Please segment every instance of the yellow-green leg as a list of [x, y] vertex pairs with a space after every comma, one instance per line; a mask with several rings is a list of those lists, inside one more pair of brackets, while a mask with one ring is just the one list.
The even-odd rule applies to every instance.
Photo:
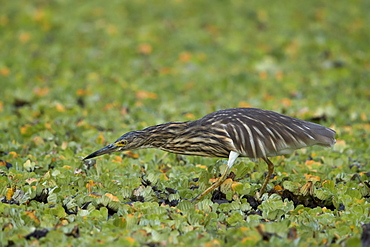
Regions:
[[214, 183], [203, 192], [191, 200], [191, 202], [193, 202], [197, 200], [199, 200], [215, 189], [219, 187], [225, 180], [229, 172], [230, 168], [228, 166], [227, 168], [220, 178]]
[[257, 193], [257, 199], [259, 199], [263, 194], [266, 188], [271, 176], [272, 175], [274, 170], [274, 166], [272, 162], [267, 158], [263, 158], [263, 160], [267, 163], [268, 167], [268, 173], [261, 188], [259, 193]]
[[231, 151], [229, 155], [228, 164], [227, 168], [219, 179], [202, 193], [197, 196], [190, 201], [193, 202], [202, 198], [212, 191], [216, 188], [217, 188], [223, 183], [227, 176], [236, 159], [239, 155], [239, 154], [233, 151]]

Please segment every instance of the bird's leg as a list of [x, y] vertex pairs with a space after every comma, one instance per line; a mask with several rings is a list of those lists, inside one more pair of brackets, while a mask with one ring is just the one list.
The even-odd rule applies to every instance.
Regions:
[[227, 176], [236, 159], [239, 155], [239, 154], [233, 151], [231, 151], [229, 155], [228, 165], [221, 177], [213, 184], [203, 192], [191, 200], [191, 202], [193, 202], [202, 198], [219, 186], [223, 183]]
[[214, 183], [203, 192], [191, 200], [191, 202], [193, 202], [202, 198], [207, 195], [207, 194], [215, 189], [221, 185], [224, 181], [226, 177], [227, 176], [230, 169], [228, 166], [227, 168], [220, 178]]
[[259, 193], [257, 193], [257, 199], [259, 199], [261, 195], [262, 196], [267, 185], [274, 170], [274, 166], [272, 162], [267, 158], [263, 158], [263, 160], [267, 163], [268, 167], [268, 173], [261, 188]]

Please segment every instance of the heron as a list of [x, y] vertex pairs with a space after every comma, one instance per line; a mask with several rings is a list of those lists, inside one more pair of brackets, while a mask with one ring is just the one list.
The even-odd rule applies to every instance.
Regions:
[[203, 192], [195, 197], [192, 201], [201, 199], [223, 183], [238, 157], [247, 157], [253, 160], [262, 159], [267, 163], [268, 171], [258, 195], [263, 194], [274, 170], [274, 165], [268, 158], [292, 153], [294, 150], [315, 145], [329, 147], [335, 144], [335, 131], [321, 125], [288, 116], [272, 111], [254, 108], [234, 108], [216, 111], [194, 121], [165, 123], [126, 133], [120, 137], [114, 142], [92, 153], [82, 160], [87, 160], [101, 155], [130, 150], [150, 148], [155, 148], [177, 154], [209, 157], [228, 158], [227, 167], [218, 180]]

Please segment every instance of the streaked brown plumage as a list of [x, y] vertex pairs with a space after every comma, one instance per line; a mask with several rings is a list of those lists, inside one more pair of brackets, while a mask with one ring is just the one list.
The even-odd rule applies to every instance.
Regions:
[[270, 111], [252, 108], [235, 108], [213, 112], [198, 120], [185, 122], [172, 122], [149, 127], [142, 130], [129, 132], [120, 137], [113, 143], [87, 156], [84, 160], [92, 158], [103, 154], [128, 150], [147, 148], [156, 148], [173, 153], [211, 157], [229, 158], [228, 163], [228, 168], [217, 182], [193, 200], [200, 199], [222, 183], [238, 156], [247, 157], [254, 159], [262, 158], [268, 165], [269, 171], [260, 192], [262, 194], [273, 171], [273, 165], [268, 158], [279, 155], [288, 154], [297, 149], [314, 145], [331, 146], [335, 143], [335, 131], [317, 124], [301, 120]]

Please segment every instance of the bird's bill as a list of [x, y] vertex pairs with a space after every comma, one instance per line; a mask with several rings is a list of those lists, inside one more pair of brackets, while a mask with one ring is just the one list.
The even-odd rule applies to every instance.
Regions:
[[97, 151], [92, 153], [83, 159], [84, 160], [90, 159], [104, 154], [108, 154], [118, 151], [118, 150], [120, 147], [113, 144], [111, 144]]

